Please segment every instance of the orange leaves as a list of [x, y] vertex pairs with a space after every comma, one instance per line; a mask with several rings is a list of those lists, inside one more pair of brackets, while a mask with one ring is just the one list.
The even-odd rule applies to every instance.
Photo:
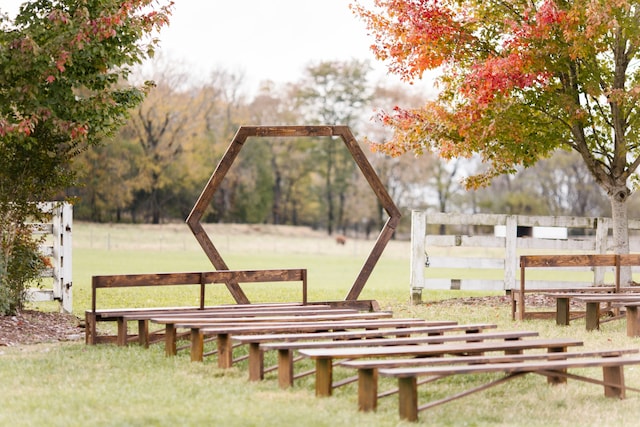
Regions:
[[466, 27], [464, 15], [454, 8], [445, 0], [427, 0], [421, 1], [399, 0], [374, 0], [377, 11], [372, 11], [353, 3], [351, 7], [355, 14], [364, 20], [375, 39], [372, 50], [379, 59], [389, 61], [390, 71], [401, 76], [405, 81], [420, 78], [425, 70], [436, 68], [451, 60], [459, 47], [471, 42], [474, 38]]

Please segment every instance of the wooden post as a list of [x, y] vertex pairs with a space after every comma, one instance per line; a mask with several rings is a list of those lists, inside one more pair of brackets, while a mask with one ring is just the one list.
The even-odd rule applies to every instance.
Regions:
[[426, 211], [421, 211], [413, 210], [411, 220], [411, 248], [410, 271], [411, 301], [415, 304], [422, 302], [422, 292], [424, 288], [424, 271], [426, 259], [425, 243], [426, 225]]
[[603, 381], [606, 383], [604, 387], [604, 393], [606, 397], [617, 397], [623, 400], [626, 396], [626, 391], [624, 377], [624, 366], [622, 365], [617, 366], [603, 367]]
[[224, 369], [232, 367], [233, 361], [233, 348], [231, 338], [229, 334], [221, 333], [217, 335], [218, 361], [218, 366]]
[[148, 326], [149, 322], [147, 318], [143, 320], [138, 320], [138, 339], [139, 345], [145, 348], [149, 348], [149, 328]]
[[593, 330], [598, 330], [599, 328], [600, 306], [600, 302], [586, 302], [586, 330], [590, 331]]
[[249, 381], [261, 381], [264, 377], [264, 361], [263, 352], [260, 348], [260, 344], [252, 341], [249, 345], [248, 359], [249, 371]]
[[631, 337], [635, 337], [640, 336], [640, 319], [639, 314], [638, 305], [626, 305], [626, 320], [627, 336]]
[[291, 387], [293, 384], [293, 354], [291, 350], [287, 349], [278, 349], [278, 373], [279, 387], [285, 389]]
[[202, 362], [204, 355], [204, 337], [199, 328], [191, 328], [190, 337], [191, 343], [191, 347], [190, 354], [192, 362]]
[[165, 352], [166, 356], [174, 356], [177, 354], [177, 350], [176, 339], [177, 341], [176, 333], [176, 329], [174, 324], [168, 323], [165, 326]]
[[316, 358], [316, 396], [320, 397], [324, 397], [331, 396], [332, 392], [332, 358]]
[[418, 421], [417, 396], [417, 382], [416, 377], [401, 378], [398, 379], [399, 392], [399, 414], [401, 419], [409, 421]]
[[373, 368], [360, 368], [358, 371], [358, 398], [359, 410], [364, 412], [375, 411], [377, 407], [378, 380], [377, 369]]
[[127, 330], [127, 322], [123, 317], [119, 317], [117, 320], [117, 345], [120, 346], [126, 346], [127, 344], [128, 331]]
[[557, 325], [564, 326], [568, 326], [570, 323], [570, 297], [559, 298], [556, 298], [556, 321]]

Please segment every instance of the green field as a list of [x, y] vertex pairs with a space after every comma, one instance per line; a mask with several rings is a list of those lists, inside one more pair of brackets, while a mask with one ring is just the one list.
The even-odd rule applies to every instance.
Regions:
[[[339, 388], [331, 398], [315, 398], [312, 376], [299, 382], [290, 390], [279, 390], [274, 372], [258, 385], [247, 381], [246, 361], [229, 370], [220, 370], [211, 357], [203, 363], [191, 363], [187, 354], [167, 359], [160, 344], [145, 350], [134, 345], [126, 348], [104, 345], [88, 347], [78, 342], [0, 348], [0, 377], [2, 381], [0, 426], [184, 426], [209, 425], [236, 426], [385, 426], [412, 425], [398, 422], [396, 395], [380, 400], [378, 412], [366, 414], [357, 412], [357, 384]], [[635, 425], [640, 417], [640, 393], [630, 392], [624, 401], [604, 398], [601, 386], [572, 381], [563, 386], [549, 386], [543, 376], [525, 376], [488, 390], [421, 413], [419, 425], [512, 426], [570, 426]], [[374, 241], [350, 241], [342, 247], [325, 235], [308, 230], [213, 227], [211, 236], [230, 268], [267, 268], [304, 267], [309, 269], [309, 293], [312, 300], [343, 299]], [[90, 275], [208, 270], [212, 267], [183, 224], [167, 226], [113, 226], [80, 224], [74, 226], [74, 311], [79, 317], [89, 306]], [[462, 300], [441, 305], [437, 300], [480, 294], [456, 291], [424, 292], [424, 305], [409, 305], [409, 243], [392, 241], [369, 280], [361, 297], [377, 299], [385, 309], [392, 309], [397, 317], [456, 320], [461, 323], [482, 322], [497, 323], [501, 329], [535, 330], [545, 337], [569, 337], [583, 339], [586, 349], [639, 346], [640, 339], [626, 337], [623, 321], [604, 323], [600, 332], [586, 333], [583, 320], [574, 321], [570, 327], [558, 327], [550, 320], [511, 322], [509, 307], [472, 304]], [[104, 306], [130, 306], [191, 304], [196, 296], [191, 290], [179, 289], [165, 292], [132, 290], [125, 292], [107, 290], [101, 295]], [[494, 375], [454, 377], [422, 388], [421, 397], [431, 399], [498, 377]], [[299, 299], [298, 285], [258, 284], [246, 291], [252, 300]], [[640, 367], [625, 368], [627, 385], [640, 388]], [[223, 287], [211, 291], [210, 300], [216, 303], [230, 300]], [[342, 368], [334, 369], [339, 379], [351, 373]], [[394, 382], [382, 381], [381, 388], [394, 387]], [[39, 304], [40, 309], [53, 309], [49, 304]]]

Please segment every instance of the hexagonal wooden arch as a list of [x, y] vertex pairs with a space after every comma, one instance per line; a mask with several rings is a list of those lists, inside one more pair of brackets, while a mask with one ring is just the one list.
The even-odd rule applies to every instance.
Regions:
[[[204, 229], [200, 221], [206, 209], [210, 204], [214, 195], [243, 146], [248, 137], [340, 137], [343, 141], [367, 181], [389, 216], [378, 237], [371, 251], [346, 297], [345, 301], [357, 300], [373, 269], [396, 228], [401, 215], [399, 210], [391, 198], [355, 139], [349, 127], [345, 126], [241, 126], [238, 130], [194, 206], [186, 221], [191, 230], [215, 268], [219, 270], [230, 270]], [[226, 283], [227, 287], [237, 303], [245, 304], [250, 302], [237, 283]]]

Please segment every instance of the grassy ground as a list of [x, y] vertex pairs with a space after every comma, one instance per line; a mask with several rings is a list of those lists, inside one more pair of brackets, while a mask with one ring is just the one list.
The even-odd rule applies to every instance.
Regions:
[[[312, 377], [298, 382], [292, 390], [280, 390], [272, 373], [261, 384], [248, 383], [245, 361], [230, 370], [219, 370], [214, 360], [191, 364], [186, 354], [166, 359], [160, 345], [146, 350], [133, 346], [125, 348], [103, 345], [89, 348], [82, 343], [65, 343], [0, 349], [0, 378], [2, 382], [0, 417], [1, 426], [167, 426], [182, 425], [267, 426], [384, 426], [411, 425], [399, 422], [396, 395], [381, 400], [377, 413], [365, 414], [357, 412], [356, 385], [343, 386], [331, 398], [315, 399]], [[549, 387], [543, 377], [529, 375], [420, 414], [420, 425], [514, 426], [568, 426], [635, 425], [640, 417], [640, 394], [631, 392], [626, 400], [604, 399], [602, 387], [573, 381], [563, 386]], [[89, 306], [89, 281], [92, 274], [206, 270], [211, 268], [184, 226], [161, 227], [137, 226], [91, 226], [77, 223], [74, 229], [74, 311], [80, 316]], [[231, 268], [308, 267], [311, 300], [343, 299], [373, 243], [351, 240], [342, 248], [320, 233], [291, 230], [243, 230], [215, 228], [212, 239]], [[583, 320], [574, 321], [570, 327], [556, 327], [553, 321], [511, 322], [509, 307], [458, 303], [441, 304], [439, 300], [474, 294], [448, 291], [424, 293], [425, 303], [416, 307], [408, 304], [409, 289], [408, 242], [391, 242], [361, 297], [378, 299], [384, 309], [392, 309], [397, 317], [413, 316], [429, 319], [449, 319], [461, 322], [496, 322], [501, 329], [523, 329], [539, 331], [543, 337], [569, 337], [582, 339], [587, 349], [639, 346], [639, 339], [626, 337], [623, 321], [604, 323], [601, 331], [586, 333]], [[194, 296], [185, 289], [160, 294], [147, 291], [104, 292], [104, 306], [190, 303]], [[421, 400], [432, 399], [496, 377], [496, 375], [458, 377], [422, 387]], [[296, 286], [271, 284], [252, 288], [251, 299], [296, 298], [300, 293]], [[625, 369], [627, 385], [640, 388], [640, 366]], [[224, 302], [227, 297], [222, 290], [211, 295], [213, 302]], [[350, 373], [337, 367], [335, 374], [338, 379]], [[383, 381], [380, 388], [392, 387], [394, 383]], [[599, 370], [586, 370], [599, 377]]]

